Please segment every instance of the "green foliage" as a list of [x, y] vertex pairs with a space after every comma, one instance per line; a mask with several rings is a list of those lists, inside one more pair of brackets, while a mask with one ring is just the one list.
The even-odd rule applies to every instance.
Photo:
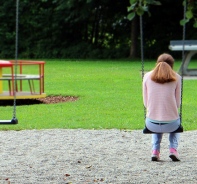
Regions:
[[[79, 96], [78, 100], [74, 102], [61, 103], [55, 104], [43, 104], [19, 106], [16, 107], [16, 115], [19, 121], [19, 124], [15, 126], [1, 126], [0, 129], [4, 130], [39, 129], [66, 128], [105, 129], [109, 129], [113, 128], [122, 129], [128, 129], [132, 130], [141, 129], [144, 127], [144, 115], [142, 99], [141, 61], [113, 61], [106, 60], [100, 61], [96, 60], [92, 61], [76, 60], [71, 61], [59, 60], [49, 61], [48, 59], [45, 66], [45, 91], [47, 95], [56, 95]], [[185, 130], [193, 130], [197, 129], [196, 116], [196, 105], [197, 91], [196, 80], [184, 80], [183, 113], [183, 123]], [[1, 119], [8, 119], [12, 117], [13, 107], [7, 106], [0, 106], [1, 115]], [[145, 71], [151, 70], [155, 65], [155, 61], [149, 61], [145, 60]], [[180, 67], [180, 62], [176, 60], [175, 67], [175, 71]], [[193, 62], [192, 67], [197, 68], [197, 62]]]
[[[132, 21], [136, 14], [140, 16], [142, 16], [147, 11], [150, 16], [149, 7], [151, 5], [161, 5], [161, 3], [160, 1], [150, 0], [130, 0], [130, 5], [127, 9], [127, 11], [130, 13], [127, 16], [127, 18]], [[184, 19], [180, 20], [180, 25], [183, 25], [187, 23], [192, 19], [194, 19], [194, 23], [193, 26], [196, 27], [197, 27], [197, 19], [196, 15], [197, 11], [197, 1], [189, 0], [183, 0], [183, 6], [187, 6], [186, 14]]]
[[196, 21], [193, 26], [196, 28], [197, 28], [197, 21]]
[[[24, 0], [19, 2], [19, 36], [18, 49], [20, 58], [100, 58], [127, 58], [131, 49], [131, 45], [135, 42], [136, 57], [140, 57], [139, 34], [138, 29], [135, 36], [136, 40], [131, 40], [131, 32], [133, 29], [129, 20], [133, 19], [137, 15], [144, 15], [144, 27], [145, 49], [146, 57], [152, 58], [162, 51], [168, 49], [169, 40], [174, 39], [182, 39], [181, 26], [179, 28], [179, 22], [182, 17], [182, 3], [178, 0], [162, 0], [162, 6], [151, 6], [155, 4], [158, 5], [160, 1], [148, 0], [143, 0], [140, 5], [138, 0], [125, 1], [113, 0], [41, 0]], [[7, 0], [1, 2], [0, 11], [0, 58], [14, 58], [15, 48], [15, 3], [11, 0]], [[193, 1], [195, 6], [192, 10], [193, 18], [191, 12], [187, 13], [188, 19], [182, 22], [187, 23], [187, 39], [197, 39], [197, 35], [192, 26], [197, 26], [195, 19], [196, 11], [196, 1]], [[136, 19], [136, 24], [134, 27], [138, 28], [138, 20]], [[151, 19], [147, 16], [151, 11]], [[128, 19], [126, 18], [129, 10]]]
[[185, 18], [183, 18], [180, 22], [181, 25], [185, 25], [187, 23], [191, 20], [193, 19], [194, 20], [193, 27], [197, 28], [197, 15], [196, 17], [197, 9], [197, 3], [196, 1], [184, 0], [183, 2], [183, 6], [186, 6], [187, 7], [186, 12]]
[[[99, 1], [91, 0], [83, 1], [71, 0], [67, 1], [61, 0], [55, 0], [51, 1], [47, 0], [33, 0], [35, 1], [26, 0], [24, 1], [20, 1], [19, 8], [19, 57], [24, 58], [63, 58], [67, 57], [72, 58], [85, 58], [89, 56], [96, 57], [95, 53], [99, 51], [102, 52], [105, 48], [111, 52], [109, 48], [117, 48], [121, 42], [126, 43], [130, 34], [128, 30], [130, 27], [127, 20], [125, 20], [126, 8], [129, 2], [121, 2], [117, 0], [113, 2], [113, 6], [111, 6], [112, 2], [111, 0], [106, 1], [106, 0]], [[1, 29], [0, 30], [0, 57], [5, 58], [14, 57], [15, 45], [15, 4], [10, 0], [3, 2], [0, 8]], [[127, 43], [125, 50], [129, 51], [129, 44]], [[124, 34], [125, 41], [123, 41], [122, 31], [126, 32]]]
[[130, 21], [131, 20], [134, 18], [136, 14], [140, 16], [141, 16], [146, 12], [150, 15], [149, 9], [149, 5], [160, 5], [162, 4], [158, 1], [152, 0], [130, 0], [130, 5], [127, 9], [129, 13], [130, 12], [127, 17]]

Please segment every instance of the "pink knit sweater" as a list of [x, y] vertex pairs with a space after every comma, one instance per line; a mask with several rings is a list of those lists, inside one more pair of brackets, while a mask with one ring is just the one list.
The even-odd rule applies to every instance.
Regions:
[[178, 109], [180, 107], [181, 99], [181, 79], [180, 75], [177, 74], [177, 80], [174, 82], [172, 82], [161, 84], [152, 81], [150, 76], [152, 72], [153, 71], [146, 73], [143, 80], [143, 98], [144, 106], [146, 107], [147, 111], [146, 117], [157, 121], [170, 121], [175, 120], [179, 118]]

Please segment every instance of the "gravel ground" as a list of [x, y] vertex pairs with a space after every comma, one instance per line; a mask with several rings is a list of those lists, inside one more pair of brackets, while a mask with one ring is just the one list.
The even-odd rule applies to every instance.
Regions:
[[92, 184], [96, 183], [103, 184], [132, 184], [136, 183], [164, 184], [180, 184], [178, 183], [192, 184], [197, 183], [197, 158], [196, 149], [197, 131], [188, 131], [181, 134], [181, 139], [179, 149], [179, 153], [181, 162], [172, 162], [168, 155], [168, 134], [165, 134], [162, 142], [161, 155], [161, 162], [150, 162], [151, 150], [151, 135], [145, 135], [140, 131], [122, 131], [114, 129], [112, 130], [84, 130], [78, 129], [76, 130], [54, 129], [52, 130], [35, 130], [13, 131], [0, 131], [0, 184], [7, 184]]

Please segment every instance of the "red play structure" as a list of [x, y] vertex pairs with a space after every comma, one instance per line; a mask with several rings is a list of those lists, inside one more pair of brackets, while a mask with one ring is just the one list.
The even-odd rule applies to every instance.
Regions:
[[[14, 99], [14, 91], [16, 94], [16, 99], [20, 99], [41, 98], [47, 96], [44, 92], [44, 66], [45, 62], [43, 61], [36, 61], [20, 60], [16, 61], [12, 60], [8, 61], [4, 60], [0, 60], [0, 100]], [[6, 73], [4, 73], [4, 70], [6, 70]], [[33, 75], [32, 73], [33, 70]], [[6, 85], [7, 82], [7, 87]]]

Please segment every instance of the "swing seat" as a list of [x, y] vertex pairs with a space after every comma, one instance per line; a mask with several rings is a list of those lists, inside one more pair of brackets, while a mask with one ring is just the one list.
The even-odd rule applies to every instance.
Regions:
[[10, 124], [11, 125], [18, 124], [18, 120], [15, 118], [14, 118], [10, 120], [0, 120], [0, 125], [9, 125]]
[[[183, 127], [180, 123], [180, 127], [179, 125], [178, 129], [174, 130], [176, 131], [170, 132], [159, 132], [160, 133], [182, 133], [183, 131]], [[143, 130], [143, 134], [153, 134], [158, 132], [156, 132], [154, 132], [150, 130], [145, 126], [145, 128]]]

